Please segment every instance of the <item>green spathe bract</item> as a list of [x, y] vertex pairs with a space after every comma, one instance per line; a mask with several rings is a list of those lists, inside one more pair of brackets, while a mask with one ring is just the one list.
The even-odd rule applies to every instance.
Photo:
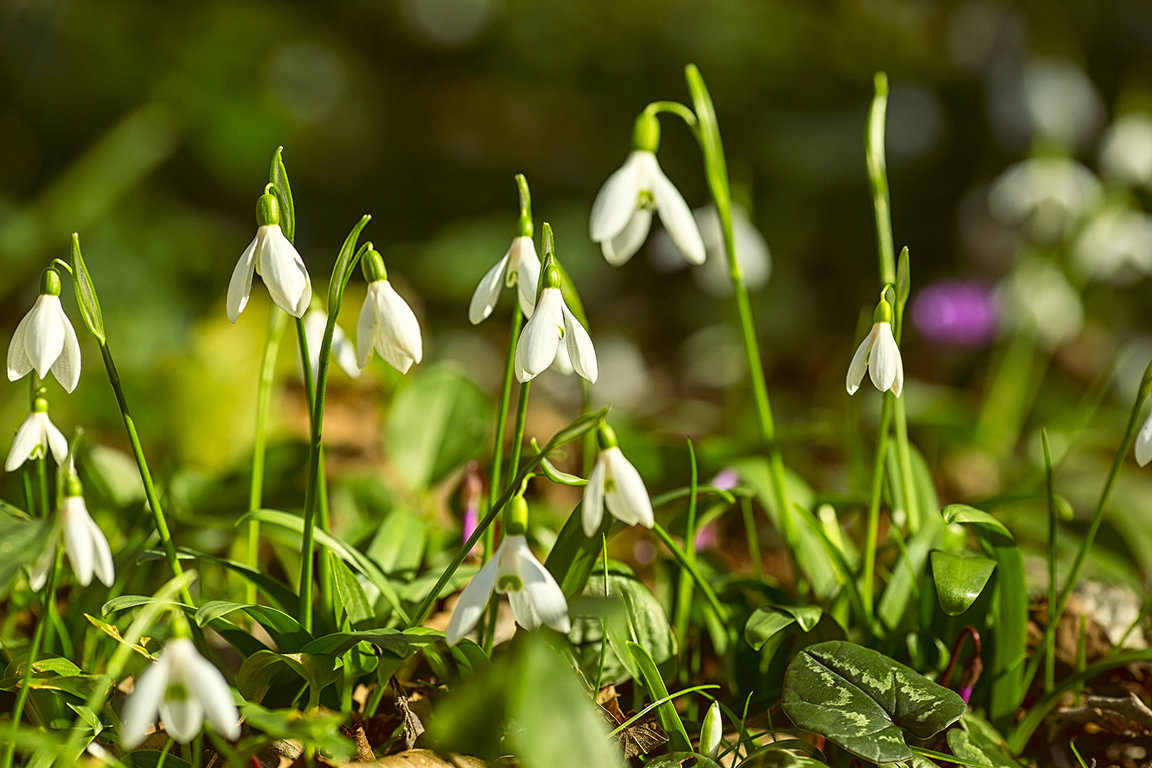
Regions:
[[822, 735], [853, 754], [876, 763], [894, 763], [913, 759], [913, 753], [906, 740], [908, 736], [918, 739], [929, 738], [958, 720], [968, 708], [959, 695], [927, 679], [914, 670], [875, 651], [846, 641], [830, 641], [806, 648], [792, 660], [785, 674], [783, 693], [783, 709], [797, 726]]

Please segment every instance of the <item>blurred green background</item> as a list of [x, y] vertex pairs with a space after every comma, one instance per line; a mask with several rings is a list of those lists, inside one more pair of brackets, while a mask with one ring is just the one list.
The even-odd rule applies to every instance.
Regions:
[[[393, 278], [423, 321], [427, 366], [457, 360], [489, 392], [494, 391], [506, 339], [508, 297], [482, 327], [468, 326], [466, 304], [477, 281], [505, 251], [516, 221], [514, 173], [524, 172], [532, 186], [537, 223], [551, 221], [561, 257], [581, 292], [603, 364], [595, 398], [668, 433], [742, 431], [739, 355], [726, 328], [729, 303], [700, 290], [687, 273], [653, 269], [653, 240], [623, 269], [608, 268], [586, 233], [592, 198], [628, 152], [633, 118], [650, 100], [688, 100], [682, 76], [685, 63], [696, 62], [713, 92], [736, 192], [772, 249], [772, 280], [753, 297], [770, 385], [795, 463], [821, 467], [824, 447], [839, 452], [843, 441], [844, 372], [877, 296], [875, 234], [863, 155], [863, 133], [874, 71], [887, 70], [891, 83], [888, 150], [896, 244], [912, 249], [913, 293], [941, 277], [974, 280], [989, 288], [1011, 273], [1034, 239], [987, 214], [988, 184], [1031, 153], [1056, 152], [1095, 167], [1102, 135], [1116, 115], [1152, 105], [1152, 5], [1144, 0], [901, 2], [878, 0], [555, 1], [477, 0], [156, 3], [137, 0], [70, 2], [5, 0], [0, 6], [0, 285], [3, 325], [12, 330], [35, 297], [37, 273], [54, 257], [67, 258], [70, 233], [78, 230], [146, 446], [165, 462], [219, 469], [246, 455], [251, 439], [255, 378], [269, 301], [261, 287], [235, 328], [225, 320], [224, 295], [234, 263], [254, 232], [254, 209], [275, 146], [282, 145], [297, 202], [297, 245], [321, 289], [345, 233], [363, 212], [374, 215], [365, 235], [383, 252]], [[1087, 306], [1084, 327], [1036, 356], [1057, 388], [1042, 393], [1056, 415], [1106, 373], [1122, 344], [1147, 333], [1143, 279], [1120, 285], [1071, 280]], [[986, 343], [951, 348], [908, 328], [904, 345], [913, 425], [926, 450], [956, 436], [964, 444], [996, 350]], [[76, 397], [53, 396], [54, 416], [66, 431], [79, 423], [121, 445], [118, 418], [93, 345], [84, 338], [84, 375]], [[693, 208], [708, 202], [697, 149], [684, 127], [665, 117], [660, 162]], [[352, 412], [336, 440], [373, 445], [376, 433], [360, 418], [377, 389], [393, 390], [403, 382], [380, 365], [354, 385], [335, 373], [335, 398]], [[1074, 126], [1040, 137], [1024, 83], [1037, 66], [1057, 73], [1054, 99]], [[298, 391], [289, 386], [276, 404], [279, 428], [299, 429], [304, 419]], [[2, 422], [16, 428], [27, 408], [22, 381], [3, 400]], [[554, 377], [538, 390], [570, 403], [575, 385]], [[349, 291], [342, 323], [352, 332], [362, 286]], [[1041, 256], [1064, 267], [1058, 245], [1046, 242]], [[1142, 210], [1147, 193], [1136, 190], [1125, 204]], [[286, 350], [284, 381], [295, 381]]]

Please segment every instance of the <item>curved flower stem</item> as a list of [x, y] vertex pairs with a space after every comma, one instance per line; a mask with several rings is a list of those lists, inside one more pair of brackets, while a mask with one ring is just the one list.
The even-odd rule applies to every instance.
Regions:
[[[529, 395], [531, 381], [521, 384], [519, 395], [516, 419], [513, 431], [512, 450], [509, 463], [510, 471], [514, 478], [518, 477], [517, 471], [523, 442]], [[499, 595], [494, 593], [489, 599], [488, 617], [484, 635], [484, 650], [490, 654], [494, 638]], [[515, 480], [507, 489], [510, 494], [518, 491], [517, 484]], [[489, 525], [485, 531], [486, 536], [495, 530]]]
[[[269, 318], [268, 335], [262, 358], [258, 385], [256, 422], [249, 499], [249, 512], [261, 509], [262, 503], [267, 433], [267, 422], [277, 355], [286, 322], [287, 314], [273, 307]], [[247, 536], [247, 565], [258, 570], [258, 556], [260, 523], [258, 519], [253, 519], [249, 522]], [[255, 583], [247, 582], [245, 602], [252, 604], [257, 601], [257, 589]]]
[[696, 135], [703, 155], [705, 171], [712, 197], [720, 220], [729, 271], [736, 303], [739, 329], [756, 409], [761, 439], [767, 452], [774, 499], [778, 512], [782, 533], [799, 580], [800, 569], [794, 560], [798, 542], [797, 528], [787, 490], [784, 469], [757, 339], [748, 290], [738, 261], [733, 227], [730, 185], [716, 116], [710, 95], [697, 68], [690, 64], [685, 71], [689, 89], [692, 94], [696, 117]]
[[[1124, 435], [1103, 488], [1088, 529], [1081, 543], [1060, 594], [1055, 608], [1038, 649], [1048, 647], [1073, 591], [1077, 585], [1081, 569], [1102, 523], [1106, 506], [1116, 480], [1135, 439], [1139, 424], [1139, 417], [1144, 404], [1152, 390], [1152, 360], [1145, 369], [1139, 391], [1132, 408]], [[1028, 690], [1045, 654], [1038, 650], [1028, 661], [1021, 690]]]
[[[888, 81], [885, 73], [879, 71], [874, 78], [875, 93], [869, 112], [865, 149], [877, 233], [879, 274], [882, 285], [897, 285], [894, 306], [894, 337], [898, 343], [902, 332], [903, 311], [907, 298], [907, 285], [901, 286], [897, 268], [892, 225], [889, 188], [886, 170], [885, 139]], [[905, 405], [903, 399], [895, 397], [894, 410], [897, 460], [900, 471], [900, 482], [910, 531], [914, 533], [921, 525], [921, 516], [913, 482]], [[907, 280], [906, 271], [902, 277]]]
[[[49, 621], [48, 615], [55, 600], [55, 593], [62, 561], [62, 550], [58, 542], [57, 551], [44, 588], [41, 594], [41, 610], [30, 645], [23, 677], [12, 713], [11, 722], [14, 728], [20, 723], [30, 692], [35, 662], [46, 640], [45, 638]], [[1, 765], [5, 768], [12, 768], [15, 749], [15, 742], [9, 742]]]
[[[698, 474], [695, 450], [690, 437], [687, 442], [690, 465], [690, 478], [687, 517], [684, 539], [684, 559], [694, 567], [696, 561], [695, 550]], [[687, 634], [693, 594], [692, 583], [692, 574], [685, 568], [680, 571], [677, 590], [676, 611], [676, 635], [683, 649], [687, 648]], [[682, 664], [681, 668], [686, 671], [687, 665]]]
[[[146, 499], [153, 516], [153, 521], [170, 569], [174, 576], [178, 579], [184, 575], [169, 530], [163, 508], [146, 461], [133, 418], [129, 411], [120, 378], [109, 348], [106, 342], [100, 342], [100, 349], [109, 380], [113, 389], [144, 487]], [[181, 598], [189, 605], [196, 605], [186, 584], [181, 587]]]
[[898, 399], [889, 392], [885, 392], [878, 432], [876, 454], [874, 463], [866, 532], [865, 547], [862, 559], [863, 571], [859, 588], [862, 604], [870, 622], [874, 612], [873, 597], [875, 566], [879, 525], [879, 514], [885, 470], [885, 462], [889, 430], [894, 402]]

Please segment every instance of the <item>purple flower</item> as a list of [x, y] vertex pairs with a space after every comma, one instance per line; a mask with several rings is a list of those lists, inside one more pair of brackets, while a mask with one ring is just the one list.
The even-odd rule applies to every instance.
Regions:
[[954, 281], [943, 281], [931, 285], [918, 292], [912, 303], [912, 320], [920, 335], [930, 343], [955, 346], [979, 347], [988, 344], [995, 335], [997, 329], [998, 309], [990, 288], [978, 282]]

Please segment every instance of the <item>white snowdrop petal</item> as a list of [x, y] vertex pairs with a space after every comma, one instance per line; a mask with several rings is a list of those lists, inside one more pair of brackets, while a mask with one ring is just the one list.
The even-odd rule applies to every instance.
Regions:
[[55, 362], [63, 350], [65, 339], [63, 322], [67, 322], [58, 296], [40, 295], [30, 313], [30, 320], [26, 333], [26, 345], [35, 370], [41, 378], [46, 378]]
[[511, 251], [511, 247], [503, 258], [484, 275], [474, 292], [469, 307], [469, 319], [472, 324], [478, 324], [487, 318], [493, 310], [497, 302], [501, 288], [505, 281], [505, 275], [509, 265]]
[[240, 736], [239, 713], [231, 690], [222, 674], [215, 666], [205, 659], [199, 657], [192, 662], [192, 673], [189, 677], [189, 683], [195, 696], [202, 704], [204, 716], [221, 735], [230, 740], [236, 740]]
[[650, 209], [644, 208], [636, 208], [622, 230], [614, 236], [601, 241], [602, 252], [607, 262], [613, 266], [622, 266], [636, 253], [647, 238], [651, 225], [652, 213]]
[[604, 506], [604, 485], [606, 477], [607, 468], [603, 453], [601, 453], [596, 462], [585, 486], [582, 504], [582, 522], [584, 531], [587, 537], [592, 537], [598, 530], [602, 521]]
[[115, 571], [113, 557], [107, 540], [102, 531], [90, 515], [85, 515], [85, 524], [88, 529], [89, 537], [92, 544], [94, 559], [94, 575], [106, 586], [111, 587], [115, 579]]
[[1135, 443], [1135, 457], [1138, 464], [1142, 467], [1147, 465], [1152, 459], [1152, 415], [1150, 415], [1141, 428], [1137, 436]]
[[564, 327], [564, 341], [574, 370], [581, 376], [590, 382], [595, 383], [598, 377], [598, 366], [594, 347], [588, 333], [566, 306], [562, 306], [562, 315]]
[[350, 378], [357, 378], [360, 374], [360, 368], [357, 363], [356, 350], [341, 327], [337, 325], [334, 329], [331, 351], [331, 357]]
[[848, 370], [846, 382], [847, 391], [849, 395], [854, 394], [858, 389], [868, 368], [869, 353], [875, 340], [876, 331], [875, 326], [859, 345], [853, 357]]
[[875, 386], [882, 392], [887, 391], [893, 387], [900, 364], [899, 350], [893, 336], [890, 323], [882, 322], [876, 324], [875, 339], [869, 361], [869, 374]]
[[67, 460], [69, 449], [68, 441], [62, 432], [53, 424], [46, 413], [42, 417], [44, 438], [51, 453], [58, 465], [63, 466]]
[[702, 239], [691, 211], [679, 192], [657, 165], [652, 180], [652, 192], [660, 219], [679, 249], [690, 263], [698, 265], [705, 263], [706, 253]]
[[373, 351], [377, 320], [373, 284], [369, 285], [358, 319], [357, 328], [356, 350], [357, 362], [361, 368], [366, 367], [370, 361]]
[[533, 605], [530, 596], [524, 591], [508, 592], [509, 602], [515, 622], [527, 631], [535, 631], [544, 623]]
[[395, 290], [386, 279], [379, 288], [377, 295], [378, 309], [380, 316], [380, 323], [378, 327], [385, 342], [394, 347], [405, 356], [418, 363], [422, 358], [422, 341], [420, 328], [414, 312], [407, 303]]
[[77, 580], [80, 584], [86, 586], [91, 583], [95, 565], [95, 555], [93, 542], [87, 522], [90, 519], [81, 497], [68, 497], [61, 504], [61, 516], [63, 520], [63, 533], [66, 553], [70, 561]]
[[32, 413], [25, 420], [18, 429], [5, 464], [5, 470], [11, 472], [20, 467], [29, 457], [35, 447], [44, 441], [44, 432], [43, 421], [37, 418], [38, 413]]
[[612, 490], [605, 492], [605, 501], [610, 512], [618, 519], [630, 525], [640, 524], [650, 529], [654, 523], [654, 516], [648, 492], [639, 473], [618, 448], [609, 448], [604, 452], [612, 481]]
[[637, 205], [637, 199], [641, 190], [644, 155], [652, 156], [651, 152], [633, 151], [622, 166], [609, 177], [599, 191], [594, 201], [590, 218], [590, 238], [596, 242], [602, 242], [617, 235], [625, 227]]
[[164, 698], [159, 707], [159, 714], [168, 735], [175, 740], [182, 743], [190, 742], [201, 730], [204, 717], [203, 703], [191, 692], [191, 684], [188, 679], [182, 682], [188, 690], [187, 698], [181, 700], [169, 698]]
[[525, 241], [520, 249], [517, 273], [517, 290], [522, 312], [526, 318], [531, 316], [534, 310], [540, 275], [541, 265], [531, 238], [518, 238]]
[[22, 377], [32, 370], [33, 364], [27, 350], [26, 340], [27, 336], [27, 329], [30, 322], [31, 312], [28, 312], [21, 320], [14, 332], [7, 354], [7, 369], [9, 381], [14, 381]]
[[550, 366], [555, 359], [563, 322], [563, 300], [559, 288], [544, 288], [538, 306], [522, 331], [517, 347], [514, 366], [518, 380], [523, 383], [533, 378]]
[[302, 259], [296, 249], [284, 236], [278, 225], [267, 225], [262, 244], [257, 247], [257, 268], [270, 294], [277, 305], [294, 317], [302, 317], [306, 310], [311, 299], [311, 289], [310, 280]]
[[567, 604], [563, 592], [552, 575], [530, 552], [525, 543], [524, 552], [521, 557], [521, 572], [524, 583], [523, 589], [518, 593], [525, 596], [530, 603], [536, 618], [543, 624], [563, 633], [570, 631], [570, 623]]
[[136, 678], [133, 693], [128, 696], [122, 711], [121, 744], [125, 749], [134, 749], [144, 741], [147, 729], [155, 720], [168, 683], [169, 664], [163, 652], [159, 659]]
[[67, 392], [72, 393], [78, 384], [81, 367], [81, 360], [79, 343], [74, 328], [66, 316], [61, 310], [61, 316], [63, 335], [63, 346], [60, 354], [51, 368], [52, 373]]
[[229, 320], [234, 324], [248, 302], [250, 295], [252, 281], [256, 263], [256, 248], [260, 237], [258, 233], [242, 254], [236, 265], [228, 287], [227, 300], [227, 312]]
[[446, 632], [446, 641], [449, 646], [455, 645], [461, 639], [473, 630], [486, 609], [488, 601], [496, 584], [498, 564], [500, 552], [498, 550], [491, 559], [481, 568], [462, 592], [451, 617]]

